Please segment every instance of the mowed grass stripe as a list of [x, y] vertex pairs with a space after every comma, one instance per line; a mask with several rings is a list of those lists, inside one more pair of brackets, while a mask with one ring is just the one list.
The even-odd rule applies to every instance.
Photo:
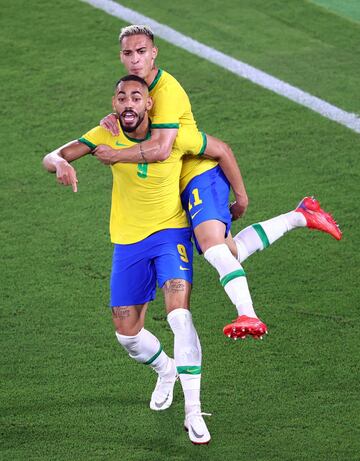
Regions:
[[314, 3], [319, 5], [335, 13], [353, 21], [360, 21], [360, 5], [358, 0], [346, 0], [346, 3], [342, 0], [310, 0]]
[[[285, 9], [283, 0], [274, 0], [267, 2], [260, 0], [243, 0], [235, 4], [233, 0], [222, 0], [220, 9], [218, 0], [207, 0], [205, 12], [203, 5], [189, 0], [184, 0], [170, 6], [166, 0], [145, 3], [141, 0], [121, 0], [121, 4], [144, 14], [224, 53], [274, 76], [351, 113], [360, 113], [360, 98], [358, 94], [358, 80], [355, 76], [360, 74], [360, 62], [357, 58], [360, 52], [360, 25], [351, 22], [305, 0], [287, 0]], [[238, 94], [239, 102], [242, 94]]]
[[245, 63], [231, 57], [178, 32], [175, 30], [148, 17], [122, 6], [111, 0], [81, 0], [112, 15], [121, 19], [137, 24], [145, 23], [151, 26], [156, 36], [160, 37], [172, 44], [182, 48], [189, 52], [220, 66], [237, 75], [306, 107], [329, 119], [345, 126], [360, 134], [360, 118], [355, 114], [349, 113], [330, 104], [285, 82], [280, 80]]

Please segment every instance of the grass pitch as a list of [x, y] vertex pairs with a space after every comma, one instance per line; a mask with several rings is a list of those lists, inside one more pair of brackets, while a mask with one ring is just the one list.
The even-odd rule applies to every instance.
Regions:
[[[107, 234], [111, 183], [110, 172], [91, 157], [78, 161], [79, 193], [57, 186], [54, 177], [42, 171], [41, 161], [43, 154], [91, 129], [110, 108], [113, 84], [124, 72], [118, 61], [117, 34], [123, 23], [79, 1], [63, 0], [59, 2], [15, 0], [1, 3], [1, 106], [2, 115], [1, 220], [2, 249], [1, 292], [1, 395], [1, 460], [187, 460], [191, 459], [318, 460], [359, 460], [359, 294], [358, 219], [359, 207], [359, 135], [160, 40], [159, 64], [178, 78], [189, 92], [199, 127], [229, 142], [238, 156], [251, 201], [246, 217], [234, 224], [233, 233], [250, 224], [292, 209], [305, 194], [316, 194], [326, 209], [333, 211], [345, 234], [340, 243], [326, 235], [299, 229], [244, 264], [258, 314], [269, 326], [269, 336], [263, 341], [231, 342], [222, 336], [222, 327], [235, 316], [213, 270], [196, 256], [192, 310], [203, 347], [203, 410], [214, 413], [208, 422], [213, 439], [209, 447], [193, 447], [182, 429], [183, 400], [178, 386], [173, 407], [160, 415], [148, 409], [148, 401], [155, 382], [155, 374], [128, 359], [115, 340], [108, 308], [108, 285], [112, 251]], [[234, 1], [208, 2], [205, 8], [195, 8], [189, 0], [171, 6], [163, 0], [146, 5], [136, 0], [122, 3], [347, 110], [360, 113], [358, 85], [360, 25], [304, 1]], [[148, 312], [147, 327], [157, 335], [170, 354], [172, 343], [160, 296]]]

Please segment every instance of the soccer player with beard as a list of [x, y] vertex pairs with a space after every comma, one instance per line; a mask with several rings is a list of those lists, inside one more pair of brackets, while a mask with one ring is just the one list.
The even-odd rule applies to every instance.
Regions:
[[[111, 300], [112, 316], [118, 341], [135, 361], [151, 366], [158, 373], [158, 380], [150, 402], [150, 408], [157, 411], [166, 409], [172, 404], [174, 383], [179, 375], [185, 398], [185, 425], [191, 441], [196, 444], [207, 444], [210, 440], [210, 435], [203, 418], [200, 401], [201, 364], [202, 358], [200, 342], [189, 309], [192, 278], [192, 254], [191, 233], [180, 199], [179, 184], [183, 152], [174, 143], [170, 154], [164, 162], [148, 164], [140, 159], [140, 163], [117, 163], [112, 165], [113, 183], [110, 223], [110, 233], [114, 248], [111, 282]], [[94, 151], [98, 145], [106, 144], [115, 149], [131, 148], [150, 138], [150, 124], [148, 116], [152, 103], [146, 82], [138, 76], [130, 75], [121, 79], [116, 86], [113, 104], [119, 123], [119, 133], [115, 137], [100, 125], [66, 146], [45, 156], [43, 163], [48, 171], [55, 172], [60, 183], [73, 186], [74, 193], [77, 189], [76, 171], [69, 163]], [[168, 322], [174, 334], [174, 360], [163, 351], [160, 341], [149, 331], [143, 327], [148, 303], [155, 298], [157, 284], [163, 290]]]

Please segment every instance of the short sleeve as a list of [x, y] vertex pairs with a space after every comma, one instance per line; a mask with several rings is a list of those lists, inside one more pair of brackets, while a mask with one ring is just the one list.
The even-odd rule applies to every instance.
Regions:
[[185, 93], [185, 95], [175, 87], [168, 85], [158, 92], [154, 101], [154, 105], [151, 116], [152, 124], [152, 128], [180, 128], [180, 120], [187, 109], [186, 101], [187, 97]]
[[109, 132], [104, 128], [100, 126], [97, 126], [89, 131], [79, 138], [79, 142], [81, 142], [85, 144], [92, 149], [94, 149], [100, 144], [108, 144]]

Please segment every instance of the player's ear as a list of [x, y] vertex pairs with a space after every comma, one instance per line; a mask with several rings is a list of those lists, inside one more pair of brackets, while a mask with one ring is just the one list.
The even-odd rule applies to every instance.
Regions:
[[151, 97], [149, 96], [148, 96], [146, 104], [146, 110], [149, 111], [150, 111], [153, 105], [153, 101]]
[[152, 58], [155, 62], [155, 60], [158, 54], [158, 48], [154, 46], [153, 45], [152, 52]]

